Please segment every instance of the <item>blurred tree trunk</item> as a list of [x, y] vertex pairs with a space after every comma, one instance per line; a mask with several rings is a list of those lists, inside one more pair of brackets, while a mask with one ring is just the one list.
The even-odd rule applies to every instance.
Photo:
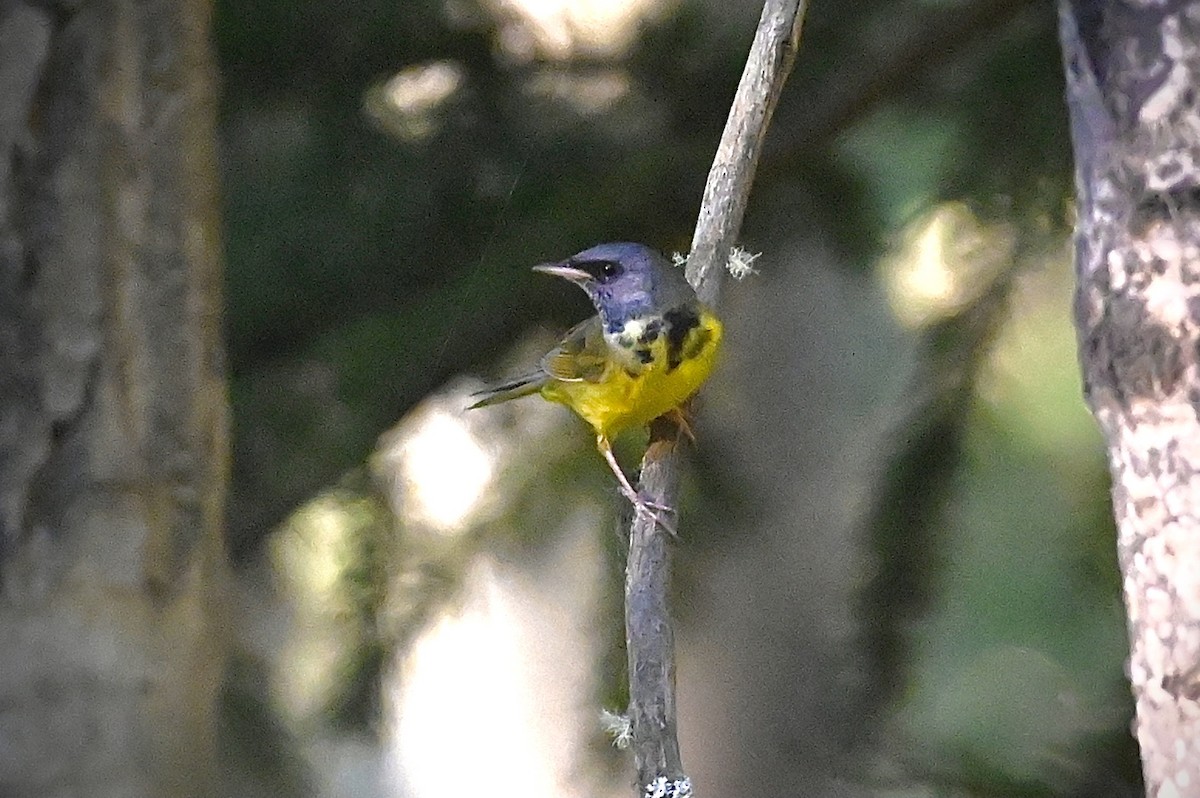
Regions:
[[221, 531], [227, 463], [226, 405], [220, 345], [220, 280], [215, 158], [215, 77], [208, 37], [210, 11], [206, 0], [100, 0], [85, 4], [0, 0], [0, 794], [7, 796], [207, 796], [215, 793], [215, 716], [223, 659], [216, 600], [225, 569]]
[[1075, 242], [1078, 279], [1076, 316], [1086, 397], [1107, 441], [1131, 644], [1130, 676], [1137, 704], [1136, 732], [1149, 796], [1200, 795], [1200, 2], [1131, 3], [1061, 0], [1060, 19], [1077, 172], [1078, 220]]

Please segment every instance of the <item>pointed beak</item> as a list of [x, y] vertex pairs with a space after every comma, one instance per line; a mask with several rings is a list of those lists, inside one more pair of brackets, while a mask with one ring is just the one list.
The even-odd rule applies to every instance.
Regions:
[[591, 275], [586, 271], [561, 263], [547, 263], [537, 265], [532, 267], [533, 271], [559, 277], [580, 285], [591, 279]]

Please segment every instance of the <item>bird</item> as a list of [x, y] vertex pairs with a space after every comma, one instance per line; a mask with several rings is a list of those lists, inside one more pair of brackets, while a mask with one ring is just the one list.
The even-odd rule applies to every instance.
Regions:
[[681, 270], [654, 249], [634, 242], [601, 243], [561, 261], [533, 266], [534, 271], [564, 279], [583, 289], [597, 313], [569, 330], [531, 372], [472, 394], [471, 410], [534, 394], [570, 408], [593, 428], [597, 448], [618, 480], [621, 493], [640, 511], [645, 511], [661, 523], [654, 510], [669, 510], [645, 499], [634, 489], [613, 454], [612, 439], [623, 431], [646, 424], [662, 415], [674, 414], [690, 438], [692, 433], [680, 408], [701, 387], [713, 370], [722, 341], [723, 325], [712, 309], [700, 301]]

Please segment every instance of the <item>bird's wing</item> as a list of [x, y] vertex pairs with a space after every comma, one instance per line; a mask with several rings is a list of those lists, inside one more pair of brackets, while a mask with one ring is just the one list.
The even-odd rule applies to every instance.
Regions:
[[574, 382], [580, 381], [596, 382], [601, 379], [609, 362], [608, 344], [605, 340], [601, 320], [597, 315], [577, 325], [566, 334], [556, 347], [542, 358], [541, 369], [554, 380]]

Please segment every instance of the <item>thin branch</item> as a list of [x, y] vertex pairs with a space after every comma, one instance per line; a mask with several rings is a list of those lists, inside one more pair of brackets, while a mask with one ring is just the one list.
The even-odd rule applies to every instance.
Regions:
[[708, 178], [688, 259], [687, 275], [702, 301], [715, 305], [719, 288], [719, 280], [740, 230], [766, 132], [784, 83], [794, 61], [806, 4], [805, 0], [767, 0], [754, 41]]
[[[718, 295], [720, 277], [739, 232], [770, 118], [796, 55], [806, 0], [767, 0], [707, 183], [686, 271], [701, 300], [713, 305]], [[630, 687], [630, 718], [633, 730], [632, 745], [639, 788], [644, 796], [688, 796], [692, 790], [682, 766], [677, 736], [674, 682], [674, 639], [667, 598], [671, 564], [667, 538], [652, 519], [638, 513], [632, 525], [626, 577], [626, 626]], [[659, 418], [651, 427], [651, 442], [642, 463], [641, 489], [657, 504], [676, 508], [679, 482], [678, 431], [671, 422]]]

